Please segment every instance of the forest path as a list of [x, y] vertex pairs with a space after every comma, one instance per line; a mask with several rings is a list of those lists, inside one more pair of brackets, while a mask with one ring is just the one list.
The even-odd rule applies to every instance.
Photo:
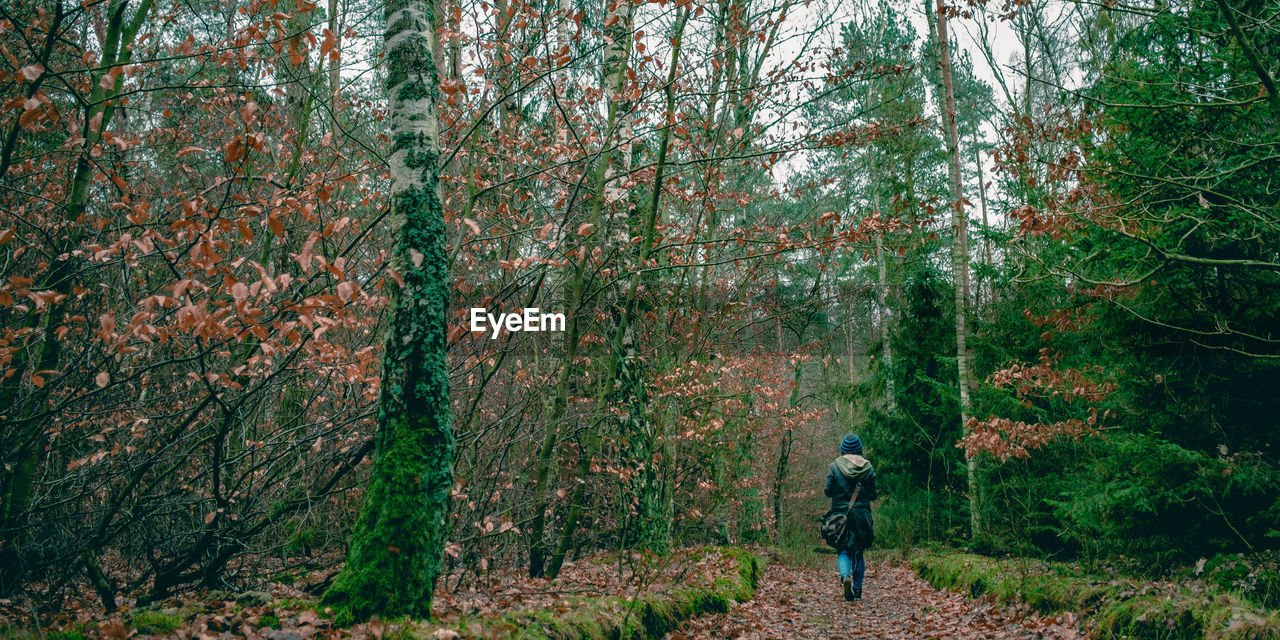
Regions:
[[1083, 637], [1069, 620], [1044, 616], [1023, 607], [1004, 607], [985, 599], [969, 599], [959, 594], [937, 590], [919, 578], [909, 568], [899, 563], [869, 562], [862, 601], [844, 602], [833, 561], [830, 569], [769, 564], [753, 600], [735, 604], [729, 612], [693, 619], [665, 637], [669, 640], [738, 640], [919, 638], [924, 639], [1074, 639]]

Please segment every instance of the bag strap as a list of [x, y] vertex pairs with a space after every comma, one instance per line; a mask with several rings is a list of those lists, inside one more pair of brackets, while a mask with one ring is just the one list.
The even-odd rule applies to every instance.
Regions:
[[852, 513], [858, 496], [863, 485], [863, 481], [859, 481], [850, 499], [846, 514], [846, 519], [852, 518]]
[[862, 487], [862, 480], [856, 486], [854, 491], [850, 499], [848, 507], [845, 516], [845, 520], [839, 534], [838, 538], [844, 538], [852, 523], [852, 516], [856, 500]]

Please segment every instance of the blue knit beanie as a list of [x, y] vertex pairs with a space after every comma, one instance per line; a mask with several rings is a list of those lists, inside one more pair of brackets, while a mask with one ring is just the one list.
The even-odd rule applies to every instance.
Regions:
[[863, 447], [861, 439], [855, 433], [849, 433], [843, 437], [840, 447], [840, 451], [842, 455], [859, 454], [863, 454]]

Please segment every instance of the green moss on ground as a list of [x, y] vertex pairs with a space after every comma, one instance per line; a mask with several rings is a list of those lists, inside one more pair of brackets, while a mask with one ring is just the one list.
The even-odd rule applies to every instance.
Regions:
[[43, 632], [4, 625], [0, 625], [0, 640], [91, 640], [90, 636], [81, 631], [69, 630], [56, 630]]
[[935, 587], [965, 593], [972, 597], [989, 594], [1003, 603], [1024, 603], [1043, 613], [1073, 612], [1082, 614], [1094, 637], [1175, 640], [1249, 640], [1280, 637], [1280, 612], [1262, 610], [1239, 595], [1211, 587], [1195, 590], [1186, 586], [1091, 574], [1078, 566], [1022, 558], [998, 559], [950, 550], [931, 550], [915, 553], [910, 561], [915, 573]]
[[1266, 609], [1280, 609], [1280, 549], [1243, 554], [1222, 554], [1207, 560], [1202, 568], [1202, 572], [1193, 570], [1187, 572], [1187, 579], [1201, 579], [1216, 585], [1226, 591], [1240, 595]]
[[52, 631], [45, 634], [45, 640], [90, 640], [89, 636], [82, 632], [78, 631]]
[[159, 635], [171, 633], [183, 625], [186, 618], [180, 613], [170, 613], [154, 610], [143, 609], [134, 612], [127, 617], [127, 626], [137, 630], [139, 635]]
[[273, 602], [273, 607], [279, 610], [299, 611], [318, 608], [319, 604], [317, 600], [308, 598], [282, 598]]
[[6, 619], [0, 616], [0, 640], [93, 640], [100, 636], [96, 622], [80, 621], [73, 622], [59, 629], [50, 629], [42, 630], [9, 625]]

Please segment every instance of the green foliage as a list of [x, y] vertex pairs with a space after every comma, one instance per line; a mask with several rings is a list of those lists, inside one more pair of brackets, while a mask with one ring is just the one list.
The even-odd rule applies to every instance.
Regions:
[[53, 630], [41, 633], [39, 631], [0, 625], [0, 639], [7, 640], [89, 640], [94, 636], [79, 628], [82, 624], [78, 623], [67, 629]]
[[[935, 128], [924, 125], [926, 95], [922, 59], [916, 46], [917, 34], [900, 12], [887, 2], [881, 2], [865, 17], [851, 21], [841, 27], [841, 54], [835, 61], [838, 70], [853, 72], [851, 77], [832, 78], [823, 85], [825, 99], [808, 104], [805, 110], [806, 120], [817, 130], [837, 136], [854, 127], [881, 124], [892, 128], [861, 145], [839, 146], [814, 152], [819, 160], [807, 177], [819, 183], [829, 180], [832, 188], [823, 196], [855, 218], [877, 211], [916, 223], [919, 215], [914, 203], [939, 193], [943, 186], [941, 137]], [[898, 238], [889, 233], [884, 240], [889, 247], [910, 243], [920, 238]]]
[[[1084, 296], [1052, 291], [1052, 287], [1029, 285], [989, 309], [975, 348], [978, 374], [983, 377], [1012, 363], [1035, 362], [1042, 347], [1061, 355], [1054, 368], [1092, 371], [1090, 377], [1117, 382], [1116, 391], [1100, 402], [1071, 402], [1062, 397], [1021, 396], [1011, 388], [983, 387], [975, 396], [975, 415], [997, 415], [1036, 424], [1086, 417], [1089, 406], [1112, 413], [1100, 424], [1108, 429], [1105, 436], [1055, 442], [1033, 453], [1030, 460], [1015, 460], [984, 470], [996, 548], [1019, 553], [1085, 553], [1092, 557], [1132, 554], [1162, 566], [1224, 551], [1242, 551], [1274, 545], [1275, 522], [1280, 518], [1280, 489], [1275, 464], [1267, 452], [1277, 433], [1273, 417], [1280, 407], [1272, 389], [1280, 383], [1278, 363], [1198, 346], [1196, 337], [1141, 321], [1126, 309]], [[1050, 315], [1055, 308], [1078, 320], [1048, 332], [1022, 317]], [[1153, 304], [1142, 313], [1158, 313], [1164, 293], [1147, 288], [1125, 305]], [[1198, 299], [1190, 292], [1183, 292], [1184, 299]]]
[[[1246, 552], [1276, 546], [1280, 501], [1274, 446], [1280, 434], [1280, 359], [1276, 358], [1275, 318], [1280, 316], [1280, 272], [1274, 268], [1280, 239], [1280, 208], [1272, 186], [1280, 161], [1271, 151], [1280, 140], [1275, 117], [1239, 36], [1233, 34], [1222, 9], [1230, 6], [1242, 20], [1245, 40], [1267, 60], [1280, 55], [1280, 36], [1272, 26], [1280, 10], [1275, 3], [1175, 3], [1147, 18], [1122, 19], [1110, 11], [1097, 11], [1082, 46], [1096, 48], [1085, 91], [1091, 100], [1065, 118], [1046, 113], [1062, 105], [1063, 94], [1045, 96], [1046, 116], [1012, 127], [1010, 150], [1084, 168], [1080, 173], [1042, 174], [1036, 162], [1008, 161], [1001, 171], [1003, 208], [1032, 212], [1005, 263], [1006, 272], [990, 269], [998, 295], [977, 313], [974, 372], [985, 384], [973, 395], [974, 414], [1044, 425], [1109, 412], [1100, 424], [1105, 435], [1078, 441], [1059, 439], [1021, 459], [983, 468], [992, 548], [1027, 554], [1080, 554], [1091, 559], [1133, 555], [1150, 567], [1165, 567], [1224, 552]], [[1083, 371], [1092, 380], [1114, 382], [1116, 390], [1102, 400], [1084, 402], [1053, 394], [1020, 393], [1014, 386], [995, 388], [988, 377], [1014, 364], [1037, 363], [1043, 350], [1054, 355], [1053, 369]], [[1057, 126], [1061, 137], [1035, 138]], [[1026, 95], [1026, 112], [1038, 96]]]
[[993, 550], [1027, 555], [1078, 554], [1095, 559], [1123, 555], [1139, 557], [1153, 568], [1169, 567], [1215, 553], [1267, 547], [1280, 510], [1280, 479], [1273, 464], [1256, 454], [1213, 457], [1144, 434], [1116, 433], [1103, 438], [1057, 443], [1038, 451], [1030, 460], [1016, 460], [988, 469], [984, 476], [992, 502]]
[[1264, 537], [1280, 516], [1280, 478], [1273, 467], [1257, 455], [1213, 458], [1178, 445], [1145, 436], [1125, 434], [1094, 446], [1098, 456], [1079, 466], [1064, 484], [1064, 496], [1055, 503], [1056, 515], [1062, 519], [1065, 535], [1075, 538], [1082, 545], [1094, 545], [1097, 550], [1119, 551], [1153, 557], [1168, 555], [1181, 559], [1265, 542]]
[[281, 621], [278, 616], [271, 614], [264, 614], [258, 618], [258, 626], [263, 627], [277, 629], [281, 628]]
[[936, 492], [908, 487], [904, 487], [882, 497], [875, 511], [875, 527], [878, 546], [909, 548], [937, 540], [958, 540], [963, 538], [968, 524], [964, 514], [964, 501], [960, 495], [953, 492]]
[[737, 538], [748, 544], [758, 543], [764, 540], [769, 533], [765, 523], [764, 505], [761, 499], [759, 488], [749, 487], [742, 491], [742, 501], [740, 517], [738, 524]]
[[877, 471], [883, 498], [876, 513], [878, 536], [885, 545], [910, 545], [926, 540], [952, 539], [959, 533], [957, 526], [967, 519], [967, 501], [960, 499], [966, 485], [962, 452], [955, 447], [960, 430], [954, 358], [955, 326], [948, 301], [952, 296], [951, 290], [936, 271], [924, 264], [911, 264], [907, 272], [902, 298], [903, 309], [891, 336], [894, 357], [892, 371], [881, 366], [860, 392], [870, 402], [884, 386], [883, 377], [893, 376], [898, 402], [896, 415], [889, 415], [880, 407], [872, 409], [864, 437]]
[[286, 554], [294, 555], [309, 550], [315, 546], [315, 530], [308, 527], [300, 527], [293, 530], [283, 549]]

